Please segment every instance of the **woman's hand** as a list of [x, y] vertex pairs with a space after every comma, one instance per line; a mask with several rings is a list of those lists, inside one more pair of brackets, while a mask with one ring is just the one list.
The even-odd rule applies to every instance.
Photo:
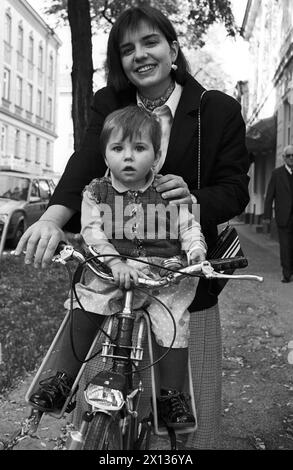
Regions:
[[17, 257], [19, 255], [24, 251], [26, 251], [25, 256], [25, 263], [30, 264], [33, 262], [36, 268], [42, 267], [43, 268], [47, 267], [51, 261], [55, 253], [57, 246], [60, 241], [67, 241], [64, 233], [53, 220], [39, 220], [28, 228], [21, 238], [14, 253]]
[[201, 262], [205, 261], [206, 257], [205, 251], [199, 248], [197, 248], [193, 250], [188, 254], [188, 260], [190, 265], [196, 264]]
[[141, 271], [133, 267], [128, 265], [122, 261], [116, 261], [112, 263], [108, 263], [113, 275], [116, 284], [121, 288], [130, 289], [132, 284], [137, 285], [138, 283], [138, 278], [140, 277], [148, 279], [147, 275]]
[[179, 205], [180, 204], [192, 204], [193, 200], [192, 200], [190, 192], [186, 183], [182, 177], [175, 175], [170, 174], [164, 175], [157, 174], [154, 181], [154, 186], [158, 192], [162, 193], [162, 197], [165, 199], [171, 199], [170, 203]]

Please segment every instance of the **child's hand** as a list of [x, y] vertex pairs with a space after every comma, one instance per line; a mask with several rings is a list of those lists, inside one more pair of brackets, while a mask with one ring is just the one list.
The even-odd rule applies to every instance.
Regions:
[[200, 262], [205, 261], [206, 257], [205, 251], [199, 248], [192, 250], [188, 255], [189, 263], [190, 265], [195, 264]]
[[110, 266], [115, 282], [120, 288], [130, 289], [131, 284], [138, 285], [138, 278], [141, 277], [148, 279], [148, 276], [141, 271], [135, 268], [128, 265], [122, 261], [117, 261]]

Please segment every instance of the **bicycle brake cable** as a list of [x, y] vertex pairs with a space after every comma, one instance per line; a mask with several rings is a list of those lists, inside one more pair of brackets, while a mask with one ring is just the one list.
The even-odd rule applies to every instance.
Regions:
[[[74, 344], [74, 340], [73, 335], [74, 337], [73, 324], [74, 320], [73, 315], [74, 317], [73, 300], [73, 292], [82, 312], [92, 321], [91, 317], [86, 313], [88, 313], [84, 308], [81, 303], [76, 291], [75, 286], [78, 281], [76, 279], [79, 274], [81, 269], [83, 270], [84, 266], [79, 265], [72, 276], [72, 273], [68, 270], [70, 278], [71, 283], [70, 296], [70, 340], [72, 351], [74, 356], [77, 361], [83, 364], [88, 362], [100, 354], [101, 348], [95, 353], [87, 359], [81, 359], [78, 355], [75, 348]], [[113, 340], [104, 330], [101, 326], [97, 326], [95, 325], [100, 332], [102, 333], [112, 341]]]
[[[88, 362], [98, 355], [102, 351], [100, 350], [95, 353], [87, 359], [81, 360], [78, 356], [74, 347], [73, 340], [73, 297], [72, 293], [74, 293], [77, 302], [83, 313], [87, 314], [87, 312], [82, 305], [78, 297], [75, 286], [78, 281], [76, 279], [77, 275], [80, 273], [80, 269], [85, 269], [88, 262], [95, 259], [103, 257], [112, 257], [125, 258], [140, 262], [140, 263], [159, 268], [162, 268], [162, 266], [158, 264], [148, 261], [146, 261], [133, 257], [126, 255], [105, 254], [101, 255], [93, 255], [87, 258], [86, 260], [79, 264], [72, 277], [71, 273], [68, 269], [71, 279], [71, 291], [70, 289], [71, 296], [70, 300], [71, 306], [70, 310], [71, 314], [70, 336], [71, 346], [75, 357], [78, 362], [84, 363]], [[137, 369], [134, 373], [138, 373], [147, 369], [151, 367], [161, 361], [168, 353], [174, 343], [176, 335], [176, 325], [172, 313], [168, 307], [160, 300], [148, 292], [136, 286], [136, 289], [141, 291], [163, 305], [170, 315], [173, 323], [174, 328], [174, 332], [171, 344], [166, 352], [158, 359], [153, 363], [140, 369]], [[113, 343], [113, 338], [106, 333], [101, 326], [97, 326], [98, 330], [111, 340]], [[165, 270], [172, 272], [182, 272], [179, 270], [168, 267], [164, 267]], [[189, 273], [185, 273], [186, 276], [193, 277], [197, 277], [199, 276]]]
[[[172, 320], [173, 324], [173, 337], [171, 343], [166, 352], [155, 361], [152, 363], [144, 367], [138, 369], [132, 372], [133, 373], [139, 373], [152, 367], [161, 361], [169, 352], [171, 350], [175, 340], [176, 336], [176, 325], [174, 317], [170, 309], [159, 299], [153, 295], [149, 293], [143, 289], [137, 287], [135, 288], [145, 293], [154, 299], [158, 302], [167, 310]], [[147, 309], [142, 307], [141, 310], [143, 310], [148, 313]], [[127, 376], [131, 373], [126, 373]]]

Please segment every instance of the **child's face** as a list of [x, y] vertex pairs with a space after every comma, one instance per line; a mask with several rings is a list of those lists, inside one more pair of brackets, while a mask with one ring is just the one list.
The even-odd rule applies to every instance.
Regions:
[[139, 189], [143, 187], [146, 181], [146, 178], [156, 158], [153, 145], [148, 130], [144, 130], [133, 138], [130, 142], [129, 137], [122, 141], [122, 130], [118, 128], [113, 130], [107, 143], [105, 153], [106, 161], [110, 170], [114, 177], [130, 189]]

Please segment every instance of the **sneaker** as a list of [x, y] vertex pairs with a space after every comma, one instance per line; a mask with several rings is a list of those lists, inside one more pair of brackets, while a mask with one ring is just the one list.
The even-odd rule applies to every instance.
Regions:
[[175, 390], [161, 390], [161, 396], [157, 400], [158, 416], [167, 426], [178, 429], [179, 428], [184, 428], [192, 426], [195, 424], [195, 418], [191, 412], [188, 404], [184, 394]]
[[32, 405], [40, 410], [44, 412], [53, 411], [62, 409], [63, 406], [71, 390], [74, 381], [64, 372], [57, 371], [56, 375], [40, 381], [39, 385], [39, 389], [33, 394], [31, 396], [29, 400]]

